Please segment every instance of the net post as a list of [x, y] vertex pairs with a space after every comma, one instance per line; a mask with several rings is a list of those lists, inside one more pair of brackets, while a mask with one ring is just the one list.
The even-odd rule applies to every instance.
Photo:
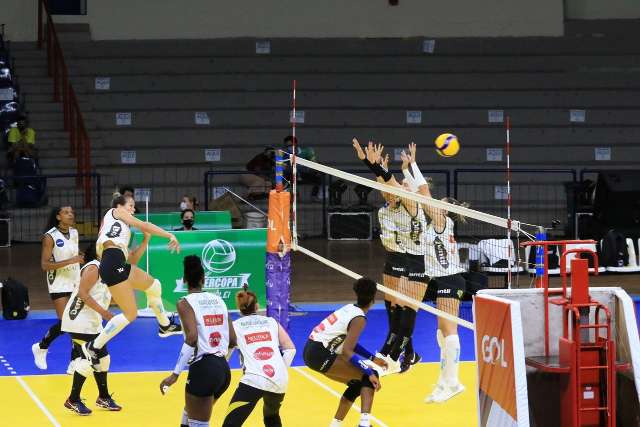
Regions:
[[511, 126], [510, 121], [510, 116], [507, 116], [505, 125], [506, 127], [506, 172], [507, 194], [507, 235], [508, 245], [507, 270], [507, 286], [510, 290], [512, 286], [512, 268], [513, 268], [511, 248], [512, 248], [511, 241], [512, 222], [511, 213], [511, 207], [512, 203], [511, 196], [511, 185], [510, 150], [510, 130]]

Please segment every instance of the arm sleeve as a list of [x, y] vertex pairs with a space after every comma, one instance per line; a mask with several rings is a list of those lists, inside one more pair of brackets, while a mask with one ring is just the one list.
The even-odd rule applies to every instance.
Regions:
[[416, 184], [418, 187], [422, 185], [426, 185], [427, 183], [418, 166], [415, 162], [411, 162], [411, 167]]
[[173, 373], [179, 376], [182, 371], [186, 368], [195, 354], [195, 348], [190, 346], [184, 342], [183, 344], [176, 365], [174, 369]]

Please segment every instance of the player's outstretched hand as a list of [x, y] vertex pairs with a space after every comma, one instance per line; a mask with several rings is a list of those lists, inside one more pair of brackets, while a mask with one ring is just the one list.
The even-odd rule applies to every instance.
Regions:
[[355, 136], [352, 140], [352, 144], [355, 150], [358, 157], [361, 161], [365, 160], [366, 156], [366, 155]]
[[168, 246], [170, 251], [173, 253], [180, 253], [180, 245], [175, 235], [172, 235], [169, 240]]

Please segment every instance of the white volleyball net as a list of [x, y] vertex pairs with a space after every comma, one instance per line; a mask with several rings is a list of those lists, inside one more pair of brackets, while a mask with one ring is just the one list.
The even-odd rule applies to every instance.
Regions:
[[[297, 157], [297, 176], [303, 176], [296, 184], [292, 220], [293, 249], [310, 257], [331, 268], [322, 270], [327, 282], [327, 300], [347, 300], [352, 279], [364, 276], [374, 279], [379, 285], [379, 290], [387, 295], [416, 306], [433, 314], [456, 322], [466, 328], [473, 329], [470, 301], [475, 290], [483, 288], [530, 287], [531, 281], [527, 273], [536, 270], [526, 259], [518, 243], [533, 239], [535, 227], [517, 221], [475, 210], [450, 199], [441, 200], [448, 195], [447, 180], [441, 171], [430, 171], [426, 168], [421, 171], [428, 183], [430, 197], [415, 191], [416, 187], [402, 186], [404, 174], [398, 169], [393, 175], [399, 186], [377, 182], [373, 173], [363, 165], [361, 169], [344, 171]], [[390, 250], [401, 253], [400, 257], [392, 255], [396, 261], [401, 258], [423, 259], [425, 275], [430, 277], [460, 274], [464, 277], [464, 289], [444, 289], [447, 285], [438, 286], [437, 280], [420, 287], [410, 282], [430, 282], [426, 280], [412, 280], [411, 274], [397, 281], [389, 280], [384, 273]], [[446, 292], [456, 292], [461, 291], [456, 297], [462, 300], [458, 313], [435, 303]], [[442, 234], [443, 223], [451, 232]], [[347, 289], [346, 294], [340, 293], [340, 289]], [[431, 217], [439, 215], [441, 219], [435, 220]], [[337, 285], [329, 288], [328, 283]]]

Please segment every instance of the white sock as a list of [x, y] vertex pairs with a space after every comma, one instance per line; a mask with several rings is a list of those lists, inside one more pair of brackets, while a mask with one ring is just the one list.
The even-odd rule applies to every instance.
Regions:
[[444, 362], [442, 372], [442, 378], [445, 385], [452, 386], [459, 383], [459, 378], [458, 374], [459, 368], [460, 344], [459, 335], [450, 335], [444, 338], [445, 345], [444, 350]]
[[188, 416], [185, 409], [183, 409], [181, 421], [181, 426], [188, 426], [189, 421], [188, 420]]
[[188, 419], [188, 426], [191, 427], [209, 427], [209, 422], [207, 421], [202, 421], [190, 419]]
[[157, 319], [159, 324], [164, 327], [170, 324], [170, 322], [165, 312], [161, 296], [162, 290], [160, 282], [156, 278], [152, 285], [148, 288], [145, 291], [149, 308], [151, 308], [155, 315]]
[[438, 346], [439, 346], [440, 352], [440, 373], [438, 379], [437, 384], [442, 384], [444, 364], [445, 363], [444, 356], [445, 343], [444, 342], [444, 337], [441, 329], [437, 329], [436, 337]]
[[334, 418], [329, 427], [341, 427], [342, 425], [342, 420], [339, 420]]
[[101, 333], [95, 339], [93, 343], [93, 347], [97, 349], [101, 349], [110, 340], [115, 336], [130, 323], [124, 315], [125, 314], [118, 314], [108, 321]]
[[370, 421], [370, 414], [368, 413], [361, 413], [359, 425], [359, 427], [369, 427], [371, 426]]

